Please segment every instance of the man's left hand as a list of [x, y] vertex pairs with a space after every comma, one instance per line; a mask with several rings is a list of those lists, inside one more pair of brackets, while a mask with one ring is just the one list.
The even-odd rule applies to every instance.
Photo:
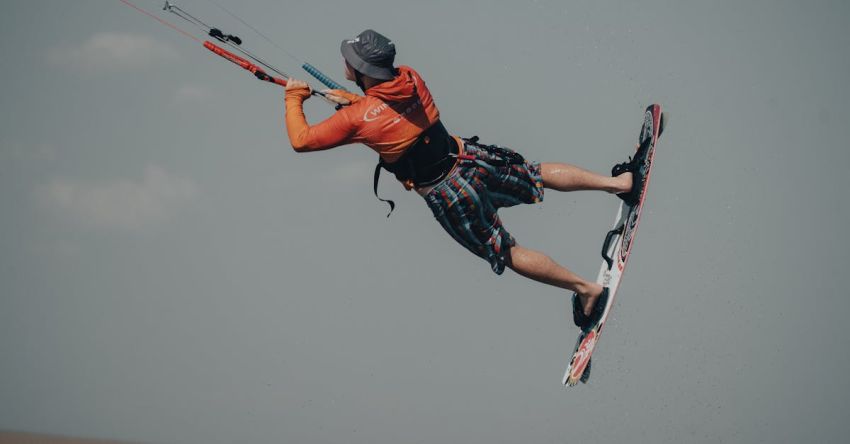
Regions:
[[[287, 86], [284, 88], [287, 92], [299, 90], [306, 90], [302, 93], [304, 98], [308, 98], [313, 93], [308, 83], [294, 78], [288, 78], [287, 81]], [[298, 92], [301, 93], [301, 91]]]

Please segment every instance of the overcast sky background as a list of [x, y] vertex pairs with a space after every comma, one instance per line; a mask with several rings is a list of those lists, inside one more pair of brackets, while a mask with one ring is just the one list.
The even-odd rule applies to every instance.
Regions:
[[[533, 1], [219, 1], [293, 53], [342, 81], [339, 41], [371, 27], [397, 43], [398, 63], [414, 66], [428, 83], [450, 132], [516, 148], [531, 160], [569, 162], [604, 173], [634, 146], [645, 106], [660, 102], [672, 118], [658, 146], [646, 212], [612, 317], [596, 351], [590, 384], [567, 389], [559, 385], [578, 331], [571, 323], [569, 293], [521, 279], [510, 271], [499, 277], [442, 231], [421, 199], [385, 176], [380, 192], [399, 204], [391, 219], [370, 191], [375, 153], [357, 145], [314, 154], [295, 154], [284, 135], [282, 89], [258, 81], [179, 34], [115, 1], [6, 1], [0, 19], [0, 407], [0, 429], [161, 443], [636, 442], [839, 442], [846, 433], [850, 373], [847, 226], [850, 48], [850, 3], [843, 1]], [[505, 225], [524, 246], [539, 249], [586, 277], [596, 276], [600, 247], [620, 201], [604, 194], [547, 192], [544, 204], [503, 210]], [[246, 46], [299, 78], [308, 78], [295, 62], [207, 1], [183, 0], [177, 3], [196, 16], [243, 38]], [[315, 98], [305, 106], [311, 123], [329, 116], [332, 108]], [[162, 14], [160, 1], [137, 0], [139, 5], [196, 33], [188, 24]]]

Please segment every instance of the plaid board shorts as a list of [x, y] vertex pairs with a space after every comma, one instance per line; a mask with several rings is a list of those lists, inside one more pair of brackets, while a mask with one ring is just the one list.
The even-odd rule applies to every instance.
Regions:
[[502, 274], [505, 267], [506, 254], [517, 242], [505, 229], [497, 213], [498, 209], [525, 203], [530, 204], [542, 201], [544, 192], [540, 164], [527, 161], [521, 164], [498, 166], [487, 163], [486, 159], [494, 157], [488, 152], [471, 144], [465, 144], [464, 152], [477, 157], [475, 161], [464, 160], [441, 182], [423, 197], [439, 223], [456, 241], [473, 253], [489, 262], [495, 274]]

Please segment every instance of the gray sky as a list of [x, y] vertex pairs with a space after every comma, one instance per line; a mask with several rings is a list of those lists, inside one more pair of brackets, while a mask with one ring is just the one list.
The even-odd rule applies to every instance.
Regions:
[[[421, 199], [385, 177], [381, 191], [400, 205], [390, 220], [370, 190], [375, 154], [360, 145], [300, 156], [292, 151], [283, 131], [282, 90], [258, 81], [181, 36], [116, 1], [95, 1], [6, 1], [0, 20], [0, 318], [0, 429], [164, 443], [296, 442], [396, 443], [401, 442], [838, 442], [845, 433], [850, 368], [847, 291], [840, 277], [849, 267], [846, 197], [850, 111], [849, 3], [840, 1], [612, 2], [516, 1], [412, 2], [379, 0], [288, 2], [219, 0], [290, 51], [342, 80], [339, 41], [371, 27], [391, 37], [400, 49], [397, 61], [420, 70], [452, 132], [516, 148], [532, 160], [570, 162], [602, 173], [624, 158], [636, 139], [644, 106], [658, 101], [672, 116], [658, 149], [648, 205], [612, 318], [596, 351], [591, 384], [565, 390], [559, 383], [575, 340], [567, 293], [507, 273], [500, 277], [444, 234]], [[548, 192], [544, 204], [503, 210], [505, 225], [524, 246], [540, 249], [584, 276], [596, 276], [601, 242], [619, 202], [605, 194]], [[292, 60], [205, 1], [182, 0], [189, 12], [242, 37], [247, 46], [301, 79], [307, 77]], [[311, 123], [328, 116], [332, 109], [315, 98], [306, 107]], [[139, 5], [159, 13], [160, 1], [137, 0]]]

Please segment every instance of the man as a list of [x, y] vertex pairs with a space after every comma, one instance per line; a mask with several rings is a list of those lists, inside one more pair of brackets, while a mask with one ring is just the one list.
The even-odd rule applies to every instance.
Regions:
[[[389, 39], [372, 30], [366, 30], [353, 39], [342, 41], [341, 50], [345, 63], [345, 78], [357, 83], [365, 95], [361, 96], [339, 90], [324, 91], [329, 100], [346, 106], [321, 123], [310, 127], [302, 110], [303, 101], [312, 95], [306, 82], [290, 79], [286, 88], [286, 126], [291, 144], [296, 152], [318, 151], [352, 143], [362, 143], [376, 151], [380, 158], [379, 166], [391, 171], [409, 189], [413, 189], [422, 196], [443, 228], [461, 245], [489, 262], [493, 271], [499, 275], [507, 267], [528, 278], [575, 292], [574, 320], [582, 329], [593, 325], [604, 309], [607, 289], [592, 281], [586, 280], [560, 265], [543, 253], [520, 246], [502, 224], [497, 214], [499, 208], [542, 201], [544, 188], [558, 191], [597, 190], [615, 193], [628, 202], [636, 199], [632, 192], [635, 167], [628, 162], [615, 167], [614, 177], [602, 176], [565, 163], [532, 163], [508, 148], [478, 144], [477, 138], [463, 139], [449, 135], [439, 118], [439, 112], [427, 87], [417, 72], [406, 66], [394, 66], [395, 46]], [[376, 169], [375, 185], [376, 193], [379, 170]]]

